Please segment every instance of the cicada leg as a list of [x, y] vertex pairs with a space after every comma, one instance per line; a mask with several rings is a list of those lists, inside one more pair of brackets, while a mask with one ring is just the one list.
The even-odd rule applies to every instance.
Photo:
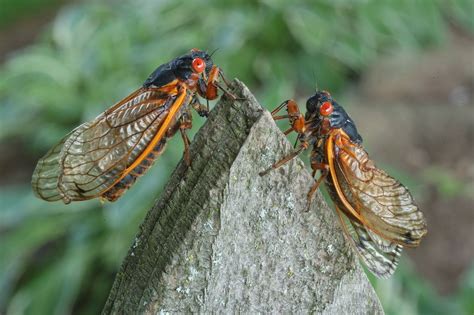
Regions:
[[[304, 133], [306, 129], [304, 116], [300, 112], [298, 106], [295, 101], [291, 100], [287, 100], [281, 104], [271, 112], [272, 116], [274, 120], [279, 120], [287, 118], [290, 120], [291, 128], [285, 131], [285, 135], [289, 134], [290, 132], [295, 131], [299, 134], [297, 141], [299, 140], [301, 143], [299, 148], [271, 166], [271, 167], [266, 170], [259, 173], [260, 177], [261, 176], [265, 175], [273, 169], [276, 169], [297, 156], [303, 151], [309, 147], [309, 143], [305, 140]], [[288, 115], [277, 115], [280, 110], [285, 107], [287, 108]]]
[[190, 140], [186, 132], [186, 129], [182, 128], [180, 128], [180, 132], [184, 143], [184, 158], [185, 162], [188, 167], [191, 165], [191, 161], [189, 148], [190, 144]]
[[[329, 167], [327, 164], [318, 162], [311, 162], [311, 166], [313, 170], [312, 175], [312, 176], [315, 180], [315, 182], [312, 186], [307, 195], [307, 206], [306, 211], [309, 211], [309, 206], [311, 205], [312, 199], [312, 198], [319, 187], [321, 183], [327, 176], [329, 171]], [[316, 174], [319, 169], [320, 173], [320, 177], [316, 180]]]
[[186, 132], [186, 130], [191, 129], [192, 127], [192, 121], [190, 113], [185, 113], [181, 116], [179, 124], [179, 129], [184, 145], [184, 154], [183, 154], [186, 165], [189, 166], [191, 165], [191, 161], [189, 148], [190, 144], [190, 140]]
[[[243, 100], [246, 98], [241, 98], [236, 96], [228, 90], [232, 86], [225, 78], [221, 69], [214, 65], [211, 70], [207, 79], [206, 87], [206, 91], [204, 95], [200, 94], [204, 97], [209, 100], [213, 100], [213, 99], [217, 98], [218, 94], [217, 93], [217, 88], [223, 91], [225, 95], [226, 95], [235, 101], [236, 100]], [[219, 82], [218, 78], [221, 78], [227, 88], [221, 86]]]
[[220, 68], [219, 73], [219, 75], [223, 81], [225, 85], [229, 88], [231, 87], [230, 83], [228, 81], [225, 77], [223, 72]]
[[309, 144], [306, 141], [302, 142], [299, 148], [281, 159], [266, 170], [259, 173], [260, 176], [263, 176], [269, 173], [271, 170], [276, 169], [280, 167], [286, 163], [290, 161], [297, 156], [303, 151], [308, 148]]
[[206, 105], [201, 104], [201, 103], [197, 97], [194, 97], [192, 101], [191, 105], [201, 117], [208, 117], [209, 111], [209, 105], [208, 100]]
[[[290, 115], [276, 115], [276, 113], [278, 113], [285, 104], [286, 106], [286, 102], [283, 103], [271, 112], [272, 116], [272, 118], [276, 121], [278, 120], [289, 119], [291, 123], [291, 119]], [[291, 127], [285, 131], [284, 132], [285, 135], [287, 135], [291, 133], [293, 131], [295, 131], [296, 130], [292, 127]]]
[[279, 116], [275, 116], [278, 112], [288, 104], [289, 100], [288, 100], [286, 101], [285, 101], [275, 108], [271, 113], [271, 114], [275, 121], [276, 120], [277, 120], [285, 118], [289, 118], [289, 115], [281, 116], [283, 118], [276, 118]]
[[182, 114], [178, 120], [173, 126], [169, 128], [166, 134], [166, 137], [169, 138], [175, 135], [179, 129], [184, 145], [184, 152], [183, 156], [187, 166], [190, 166], [191, 162], [189, 148], [190, 144], [190, 140], [185, 131], [192, 128], [192, 113], [188, 110]]
[[[287, 135], [293, 131], [296, 131], [299, 135], [303, 134], [306, 130], [305, 119], [302, 113], [301, 113], [297, 104], [294, 100], [287, 100], [281, 104], [271, 112], [273, 119], [276, 120], [288, 119], [290, 123], [291, 127], [284, 132], [285, 135]], [[288, 115], [277, 115], [279, 111], [284, 108], [285, 106], [286, 108]]]
[[[312, 170], [312, 176], [315, 181], [309, 191], [307, 195], [307, 207], [306, 211], [308, 211], [312, 201], [313, 196], [319, 187], [322, 181], [326, 178], [329, 173], [329, 165], [326, 163], [324, 163], [323, 155], [321, 147], [324, 143], [320, 140], [316, 145], [311, 152], [310, 158], [310, 162]], [[318, 179], [316, 179], [316, 175], [318, 171], [320, 171], [320, 175]]]
[[230, 90], [227, 90], [231, 88], [231, 83], [226, 79], [222, 70], [223, 69], [219, 69], [218, 75], [222, 80], [227, 88], [227, 89], [223, 87], [217, 82], [215, 83], [217, 87], [223, 91], [224, 93], [235, 101], [236, 100], [245, 100], [246, 98], [239, 97], [228, 91]]
[[208, 100], [213, 100], [217, 98], [218, 96], [217, 90], [218, 90], [218, 81], [220, 69], [215, 65], [213, 65], [210, 72], [208, 77], [204, 79], [207, 79], [203, 87], [202, 82], [199, 87], [200, 89], [198, 90], [199, 94]]

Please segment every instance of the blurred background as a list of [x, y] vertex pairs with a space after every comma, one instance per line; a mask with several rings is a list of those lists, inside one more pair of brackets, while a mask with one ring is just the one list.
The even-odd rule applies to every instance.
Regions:
[[[0, 0], [0, 314], [93, 314], [101, 311], [119, 266], [133, 240], [139, 225], [181, 157], [183, 149], [180, 137], [176, 137], [152, 169], [133, 186], [118, 202], [101, 204], [98, 200], [70, 204], [48, 203], [35, 198], [30, 187], [31, 174], [38, 159], [65, 134], [80, 123], [91, 119], [138, 87], [155, 67], [195, 47], [210, 51], [219, 48], [213, 59], [225, 71], [228, 78], [238, 77], [248, 85], [262, 104], [272, 108], [289, 98], [296, 98], [302, 104], [317, 88], [329, 90], [354, 119], [374, 160], [410, 188], [428, 220], [429, 233], [418, 249], [405, 251], [400, 267], [390, 280], [377, 280], [369, 275], [387, 314], [474, 314], [474, 308], [474, 56], [474, 10], [472, 0], [402, 0], [398, 1], [346, 0], [297, 1], [289, 7], [284, 0], [237, 1], [201, 0], [185, 3], [161, 0], [80, 1], [50, 0]], [[204, 122], [195, 115], [195, 132]]]

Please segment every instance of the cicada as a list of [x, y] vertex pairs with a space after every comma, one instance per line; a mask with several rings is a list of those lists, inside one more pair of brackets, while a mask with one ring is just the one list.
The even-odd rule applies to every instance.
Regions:
[[[292, 100], [285, 101], [271, 113], [274, 119], [289, 119], [291, 126], [284, 134], [296, 131], [298, 135], [299, 147], [290, 154], [259, 175], [264, 175], [272, 169], [278, 168], [311, 146], [310, 162], [315, 182], [307, 196], [309, 205], [313, 195], [323, 181], [332, 200], [346, 236], [370, 271], [380, 278], [387, 278], [395, 272], [403, 246], [414, 247], [419, 245], [422, 237], [427, 233], [426, 222], [408, 189], [398, 181], [376, 166], [362, 146], [362, 140], [353, 121], [342, 107], [325, 91], [319, 91], [306, 101], [306, 113], [303, 117], [296, 102]], [[280, 110], [285, 107], [288, 115], [277, 115]], [[319, 170], [320, 176], [316, 179]]]
[[190, 52], [159, 66], [146, 80], [142, 86], [92, 120], [81, 125], [69, 133], [40, 159], [32, 176], [32, 187], [37, 196], [47, 201], [61, 200], [65, 203], [90, 199], [98, 197], [110, 201], [115, 201], [147, 170], [162, 152], [168, 139], [179, 130], [184, 142], [184, 156], [186, 163], [190, 164], [189, 149], [189, 139], [185, 131], [192, 127], [192, 117], [191, 108], [195, 109], [200, 116], [207, 116], [209, 108], [200, 103], [198, 95], [209, 101], [218, 97], [219, 78], [225, 80], [220, 69], [214, 64], [209, 53], [193, 48]]

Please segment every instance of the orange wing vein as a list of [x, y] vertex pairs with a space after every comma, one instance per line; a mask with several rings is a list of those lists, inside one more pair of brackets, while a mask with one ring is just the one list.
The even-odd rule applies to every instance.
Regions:
[[353, 143], [342, 130], [333, 130], [327, 140], [335, 145], [332, 153], [334, 162], [330, 170], [343, 193], [338, 196], [346, 201], [352, 209], [346, 209], [351, 213], [355, 212], [360, 219], [360, 223], [383, 239], [405, 246], [413, 247], [418, 246], [421, 239], [426, 233], [426, 223], [423, 215], [416, 205], [408, 189], [395, 179], [382, 170], [377, 168], [362, 146]]
[[140, 88], [118, 103], [113, 106], [90, 122], [82, 124], [65, 137], [55, 146], [39, 161], [32, 178], [32, 186], [34, 191], [39, 197], [48, 201], [62, 200], [66, 203], [76, 200], [85, 200], [99, 196], [112, 187], [152, 151], [164, 136], [169, 126], [174, 123], [180, 112], [181, 104], [186, 101], [188, 94], [184, 87], [179, 93], [176, 89], [164, 91], [156, 88]]

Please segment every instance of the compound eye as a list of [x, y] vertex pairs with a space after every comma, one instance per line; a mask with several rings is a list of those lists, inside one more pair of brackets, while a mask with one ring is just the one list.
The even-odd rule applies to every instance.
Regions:
[[332, 113], [334, 109], [331, 102], [327, 101], [321, 104], [319, 111], [322, 116], [328, 116]]
[[206, 64], [203, 59], [199, 58], [194, 58], [192, 62], [192, 69], [197, 73], [202, 73], [206, 68]]

